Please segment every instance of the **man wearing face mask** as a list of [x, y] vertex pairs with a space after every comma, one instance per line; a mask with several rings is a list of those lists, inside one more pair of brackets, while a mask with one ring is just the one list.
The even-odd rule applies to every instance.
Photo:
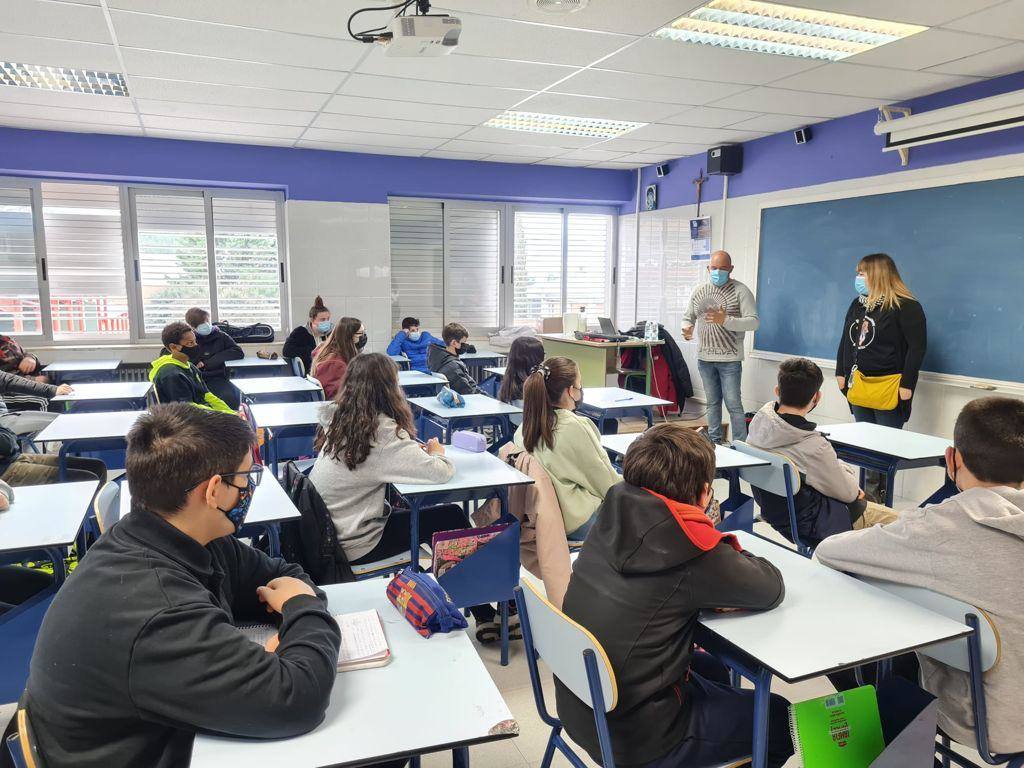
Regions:
[[747, 286], [731, 278], [733, 267], [731, 256], [722, 250], [713, 253], [708, 267], [710, 282], [702, 285], [694, 291], [682, 322], [682, 332], [685, 340], [691, 340], [696, 326], [699, 340], [698, 367], [705, 391], [709, 437], [715, 444], [723, 441], [721, 425], [723, 400], [729, 413], [732, 441], [745, 440], [747, 432], [741, 392], [742, 361], [744, 357], [744, 340], [746, 332], [758, 330], [759, 322], [754, 296]]
[[[126, 477], [132, 496], [132, 511], [101, 538], [54, 598], [38, 635], [24, 699], [41, 753], [49, 768], [113, 768], [117, 766], [188, 766], [195, 734], [199, 730], [236, 737], [287, 738], [314, 729], [323, 719], [335, 679], [340, 636], [324, 597], [298, 566], [271, 558], [236, 539], [263, 470], [251, 462], [252, 430], [243, 420], [174, 403], [156, 407], [140, 418], [127, 437]], [[280, 627], [267, 648], [251, 641], [237, 627], [242, 624], [272, 620]]]
[[414, 317], [407, 317], [402, 320], [402, 330], [399, 331], [388, 345], [387, 354], [392, 355], [405, 355], [409, 360], [410, 369], [429, 373], [427, 362], [428, 349], [431, 345], [444, 346], [444, 342], [421, 328], [419, 319]]
[[185, 321], [195, 331], [197, 343], [201, 353], [200, 358], [196, 364], [209, 390], [234, 409], [239, 408], [239, 392], [229, 381], [225, 364], [229, 360], [241, 360], [244, 356], [244, 352], [230, 336], [212, 324], [209, 312], [194, 306], [186, 312]]
[[201, 408], [234, 413], [233, 409], [220, 398], [209, 390], [196, 364], [201, 362], [202, 351], [196, 340], [196, 333], [187, 323], [175, 322], [166, 326], [162, 332], [163, 354], [152, 362], [149, 378], [153, 383], [160, 403], [189, 402]]

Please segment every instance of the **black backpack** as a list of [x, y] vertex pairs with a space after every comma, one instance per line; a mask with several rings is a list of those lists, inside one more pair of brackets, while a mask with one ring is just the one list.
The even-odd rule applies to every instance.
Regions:
[[215, 323], [217, 327], [229, 336], [237, 343], [269, 343], [274, 341], [275, 335], [274, 329], [270, 325], [263, 323], [257, 323], [246, 326], [235, 326], [224, 321]]
[[300, 520], [285, 521], [281, 527], [280, 539], [282, 556], [286, 561], [299, 564], [316, 585], [352, 582], [356, 580], [343, 549], [338, 542], [336, 530], [328, 509], [313, 484], [294, 462], [289, 462], [285, 468], [284, 483], [286, 491], [300, 513]]

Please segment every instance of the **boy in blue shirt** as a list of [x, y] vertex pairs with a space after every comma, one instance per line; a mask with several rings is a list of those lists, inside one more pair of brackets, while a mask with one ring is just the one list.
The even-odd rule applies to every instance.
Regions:
[[443, 341], [433, 336], [430, 332], [421, 330], [419, 318], [407, 317], [402, 320], [402, 329], [395, 336], [387, 347], [387, 354], [392, 355], [404, 354], [410, 360], [410, 369], [426, 373], [430, 372], [427, 366], [427, 353], [430, 345], [444, 346]]

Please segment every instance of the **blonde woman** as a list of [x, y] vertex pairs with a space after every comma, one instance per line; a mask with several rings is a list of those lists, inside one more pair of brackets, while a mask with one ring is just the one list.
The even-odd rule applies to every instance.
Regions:
[[926, 349], [927, 335], [926, 319], [922, 307], [904, 283], [892, 258], [885, 253], [875, 253], [862, 258], [857, 267], [855, 286], [858, 295], [848, 309], [838, 350], [836, 372], [838, 385], [848, 400], [855, 419], [901, 429], [910, 416], [911, 404]]

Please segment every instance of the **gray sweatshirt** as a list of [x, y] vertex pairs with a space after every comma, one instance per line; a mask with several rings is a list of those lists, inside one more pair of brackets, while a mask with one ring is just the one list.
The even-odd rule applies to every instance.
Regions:
[[341, 544], [349, 560], [355, 560], [370, 552], [379, 543], [387, 518], [384, 505], [385, 487], [390, 483], [442, 483], [451, 479], [455, 471], [451, 461], [443, 456], [430, 456], [406, 431], [398, 431], [395, 420], [382, 415], [378, 421], [377, 437], [366, 460], [353, 470], [321, 451], [309, 476], [330, 512]]
[[[897, 522], [832, 536], [822, 541], [815, 551], [815, 558], [833, 568], [855, 574], [926, 588], [972, 604], [985, 612], [992, 621], [1000, 638], [1001, 652], [996, 666], [984, 675], [991, 749], [1004, 753], [1024, 750], [1020, 711], [1024, 710], [1024, 599], [1021, 594], [1020, 562], [1024, 561], [1024, 491], [1007, 487], [969, 489], [937, 505], [902, 512]], [[921, 656], [922, 686], [940, 699], [939, 726], [958, 742], [974, 747], [968, 674]]]
[[813, 429], [802, 429], [786, 422], [776, 411], [774, 402], [768, 402], [754, 417], [749, 427], [747, 442], [754, 447], [784, 455], [793, 461], [804, 476], [806, 484], [823, 494], [844, 503], [850, 503], [858, 498], [860, 491], [858, 475], [852, 467], [839, 461], [835, 450], [823, 434]]
[[[759, 322], [755, 299], [748, 287], [731, 278], [721, 289], [711, 283], [702, 284], [693, 292], [682, 322], [683, 329], [696, 325], [699, 344], [698, 360], [710, 362], [733, 362], [744, 360], [744, 338], [746, 332], [758, 330]], [[727, 313], [724, 325], [715, 325], [704, 321], [705, 312], [724, 307]]]

